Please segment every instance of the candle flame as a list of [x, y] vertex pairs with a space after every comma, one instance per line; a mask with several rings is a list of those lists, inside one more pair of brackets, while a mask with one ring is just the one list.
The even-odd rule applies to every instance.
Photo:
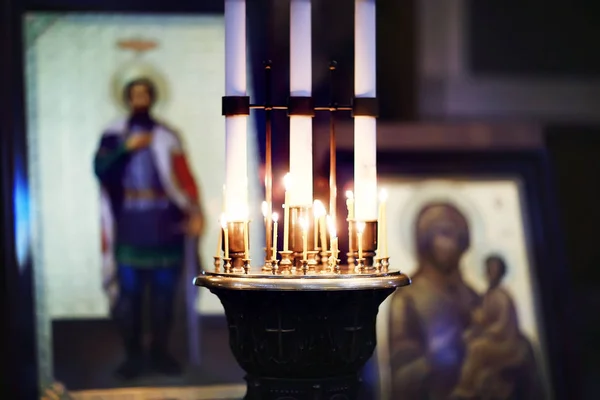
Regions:
[[385, 202], [386, 201], [388, 197], [388, 193], [386, 189], [385, 188], [380, 191], [380, 200], [381, 202]]
[[323, 204], [320, 200], [315, 200], [313, 205], [313, 209], [314, 217], [318, 219], [326, 214], [326, 212], [325, 208]]
[[221, 214], [220, 220], [222, 228], [225, 229], [227, 226], [227, 219], [225, 213]]
[[362, 235], [362, 234], [364, 231], [366, 225], [365, 222], [361, 221], [360, 221], [356, 223], [357, 232]]
[[350, 200], [352, 200], [354, 197], [353, 191], [349, 190], [347, 190], [345, 194], [346, 194], [346, 198]]
[[292, 181], [291, 175], [292, 174], [288, 173], [284, 176], [284, 186], [286, 191], [290, 190], [292, 184], [291, 180]]
[[249, 220], [250, 214], [250, 210], [248, 204], [235, 203], [230, 205], [225, 211], [227, 215], [227, 219], [229, 222], [234, 221], [245, 221]]
[[330, 216], [327, 216], [327, 222], [328, 228], [331, 238], [335, 238], [337, 237], [337, 233], [334, 219]]
[[263, 201], [261, 206], [263, 217], [267, 218], [266, 217], [267, 215], [269, 210], [268, 209], [268, 205], [267, 201]]
[[305, 218], [301, 217], [300, 219], [299, 217], [299, 223], [302, 228], [302, 229], [305, 234], [308, 230], [309, 224], [308, 225], [308, 220]]
[[276, 212], [272, 214], [272, 218], [273, 222], [277, 223], [278, 221], [279, 216], [278, 213], [276, 213]]

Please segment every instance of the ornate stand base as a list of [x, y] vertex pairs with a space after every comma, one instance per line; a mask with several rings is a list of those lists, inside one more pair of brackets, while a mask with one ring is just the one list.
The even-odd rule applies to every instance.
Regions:
[[410, 284], [410, 278], [398, 272], [357, 274], [345, 267], [340, 274], [312, 275], [290, 275], [254, 274], [246, 275], [206, 273], [196, 278], [195, 284], [208, 287], [222, 302], [228, 322], [231, 350], [240, 366], [246, 371], [248, 388], [245, 400], [357, 400], [360, 386], [358, 376], [376, 346], [376, 319], [379, 306], [397, 287]]
[[274, 379], [249, 376], [245, 376], [248, 386], [247, 393], [244, 400], [282, 399], [289, 400], [295, 399], [325, 400], [338, 400], [355, 399], [359, 398], [360, 387], [360, 380], [358, 375], [352, 375], [347, 377], [341, 377], [322, 379], [293, 380], [289, 379]]

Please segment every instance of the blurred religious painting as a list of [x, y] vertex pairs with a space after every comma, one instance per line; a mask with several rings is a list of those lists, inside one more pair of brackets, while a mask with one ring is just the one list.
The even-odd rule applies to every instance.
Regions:
[[530, 266], [527, 237], [527, 216], [523, 213], [520, 183], [516, 180], [427, 179], [423, 180], [382, 179], [379, 184], [388, 189], [390, 197], [388, 228], [391, 261], [411, 277], [413, 285], [396, 291], [381, 309], [378, 321], [378, 361], [382, 399], [455, 400], [494, 399], [502, 400], [539, 399], [548, 398], [547, 369], [544, 340], [540, 327], [542, 322], [538, 316], [535, 277]]
[[[224, 23], [222, 15], [181, 16], [60, 13], [29, 13], [25, 21], [28, 148], [34, 230], [31, 247], [35, 274], [40, 378], [42, 386], [59, 380], [74, 395], [84, 390], [121, 387], [194, 386], [242, 382], [242, 373], [230, 353], [226, 337], [206, 331], [199, 316], [210, 315], [224, 320], [222, 307], [217, 298], [191, 285], [192, 278], [211, 261], [218, 237], [203, 232], [218, 232], [224, 176], [224, 127], [220, 101], [224, 88]], [[251, 146], [251, 172], [258, 177], [258, 152]], [[258, 193], [258, 182], [250, 181], [250, 189]], [[212, 364], [210, 375], [202, 371], [204, 364]]]
[[[183, 144], [177, 133], [153, 116], [152, 109], [161, 94], [157, 86], [157, 74], [149, 65], [142, 69], [134, 63], [135, 72], [127, 71], [125, 80], [119, 85], [128, 115], [110, 124], [103, 132], [94, 159], [94, 172], [101, 186], [102, 242], [105, 264], [104, 284], [111, 301], [111, 312], [118, 326], [125, 352], [125, 359], [116, 372], [122, 378], [129, 379], [137, 377], [144, 371], [143, 310], [149, 308], [151, 341], [149, 351], [151, 366], [154, 371], [168, 375], [181, 375], [181, 367], [169, 350], [169, 338], [172, 330], [175, 296], [181, 274], [192, 276], [200, 271], [194, 258], [196, 242], [202, 232], [204, 220], [196, 179], [191, 172]], [[130, 40], [119, 42], [121, 47], [141, 51], [155, 47], [152, 41]], [[150, 292], [150, 302], [144, 302], [144, 293], [148, 285]], [[192, 251], [186, 251], [186, 244], [191, 247]], [[193, 270], [185, 274], [185, 267]]]

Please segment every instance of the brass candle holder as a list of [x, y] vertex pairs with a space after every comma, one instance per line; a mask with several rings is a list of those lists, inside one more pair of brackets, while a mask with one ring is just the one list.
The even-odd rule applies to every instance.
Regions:
[[303, 259], [301, 262], [302, 271], [304, 275], [308, 274], [309, 270], [309, 260], [307, 259]]
[[232, 268], [232, 264], [231, 263], [232, 259], [230, 258], [223, 258], [224, 266], [224, 272], [227, 273], [231, 273]]
[[[362, 235], [362, 254], [360, 257], [364, 259], [362, 263], [364, 268], [367, 270], [375, 270], [375, 260], [377, 245], [377, 221], [364, 221], [365, 226]], [[352, 266], [357, 264], [359, 256], [358, 252], [358, 243], [359, 237], [357, 229], [357, 220], [348, 220], [349, 241], [348, 264]]]
[[219, 272], [221, 268], [221, 257], [217, 256], [213, 256], [214, 262], [213, 264], [216, 272]]
[[357, 260], [356, 258], [355, 271], [357, 273], [362, 273], [366, 272], [365, 263], [365, 259], [363, 258], [358, 258]]
[[329, 265], [329, 259], [331, 255], [331, 252], [327, 250], [322, 250], [320, 253], [320, 263], [324, 266]]
[[291, 251], [280, 251], [279, 253], [281, 256], [281, 260], [279, 264], [279, 269], [282, 274], [289, 273], [290, 273], [292, 269], [294, 266], [293, 261], [294, 259], [293, 254], [295, 254]]
[[277, 274], [279, 269], [278, 262], [280, 262], [276, 259], [270, 261], [271, 267], [271, 271], [273, 274]]
[[380, 271], [381, 269], [381, 258], [375, 258], [374, 266], [376, 270], [376, 271]]
[[229, 245], [228, 253], [234, 271], [238, 272], [243, 270], [244, 260], [246, 257], [245, 231], [249, 224], [247, 221], [227, 221], [228, 247]]
[[356, 253], [350, 248], [351, 252], [350, 250], [347, 254], [346, 252], [347, 260], [347, 262], [348, 266], [352, 268], [356, 266], [356, 259], [355, 257]]
[[318, 264], [322, 263], [321, 256], [322, 251], [321, 247], [315, 247], [314, 250], [316, 253], [315, 260], [317, 264]]
[[242, 265], [238, 266], [237, 266], [234, 264], [232, 264], [231, 274], [244, 274], [245, 271], [243, 263], [243, 258], [242, 261]]
[[383, 272], [387, 272], [388, 270], [389, 264], [389, 257], [385, 257], [381, 259], [381, 269]]
[[377, 271], [387, 272], [389, 265], [389, 257], [383, 257], [381, 258], [376, 258], [375, 261], [375, 267]]
[[337, 274], [339, 274], [341, 270], [340, 265], [341, 259], [337, 258], [334, 258], [331, 264], [333, 267], [333, 271]]
[[307, 261], [309, 268], [309, 269], [314, 270], [315, 268], [319, 263], [317, 258], [319, 252], [316, 250], [310, 250], [312, 251], [307, 251]]
[[250, 273], [251, 265], [251, 259], [247, 258], [244, 258], [243, 261], [243, 271], [245, 274], [249, 274]]
[[261, 269], [264, 272], [271, 272], [273, 269], [273, 260], [267, 259], [266, 259]]
[[272, 269], [272, 259], [271, 261], [272, 254], [268, 252], [268, 251], [267, 247], [264, 248], [265, 254], [265, 260], [264, 264], [261, 269], [264, 272], [270, 272]]

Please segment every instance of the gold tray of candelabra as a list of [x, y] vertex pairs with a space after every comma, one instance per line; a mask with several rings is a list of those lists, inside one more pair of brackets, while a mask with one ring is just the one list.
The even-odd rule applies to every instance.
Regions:
[[380, 268], [359, 268], [347, 265], [338, 265], [336, 269], [329, 266], [318, 265], [307, 269], [301, 267], [278, 270], [271, 267], [235, 269], [226, 272], [215, 266], [215, 271], [204, 271], [194, 279], [194, 284], [198, 286], [240, 290], [311, 291], [319, 291], [360, 290], [393, 288], [410, 285], [411, 281], [409, 277], [399, 271]]
[[[214, 267], [212, 271], [205, 271], [194, 279], [194, 285], [203, 287], [242, 290], [305, 291], [337, 291], [379, 289], [388, 289], [410, 285], [410, 278], [399, 271], [389, 269], [389, 256], [377, 257], [377, 221], [364, 221], [362, 229], [358, 229], [356, 221], [349, 221], [350, 250], [347, 254], [347, 265], [340, 265], [339, 252], [336, 234], [331, 235], [330, 250], [321, 250], [306, 224], [300, 230], [300, 224], [295, 222], [296, 218], [292, 218], [291, 246], [284, 242], [284, 250], [278, 252], [267, 244], [265, 254], [272, 255], [270, 260], [264, 260], [263, 266], [252, 266], [249, 257], [248, 225], [246, 221], [229, 221], [224, 224], [219, 247], [225, 253], [223, 258], [219, 252], [214, 257]], [[308, 244], [314, 241], [314, 247], [309, 248]], [[295, 212], [296, 217], [301, 215]]]

